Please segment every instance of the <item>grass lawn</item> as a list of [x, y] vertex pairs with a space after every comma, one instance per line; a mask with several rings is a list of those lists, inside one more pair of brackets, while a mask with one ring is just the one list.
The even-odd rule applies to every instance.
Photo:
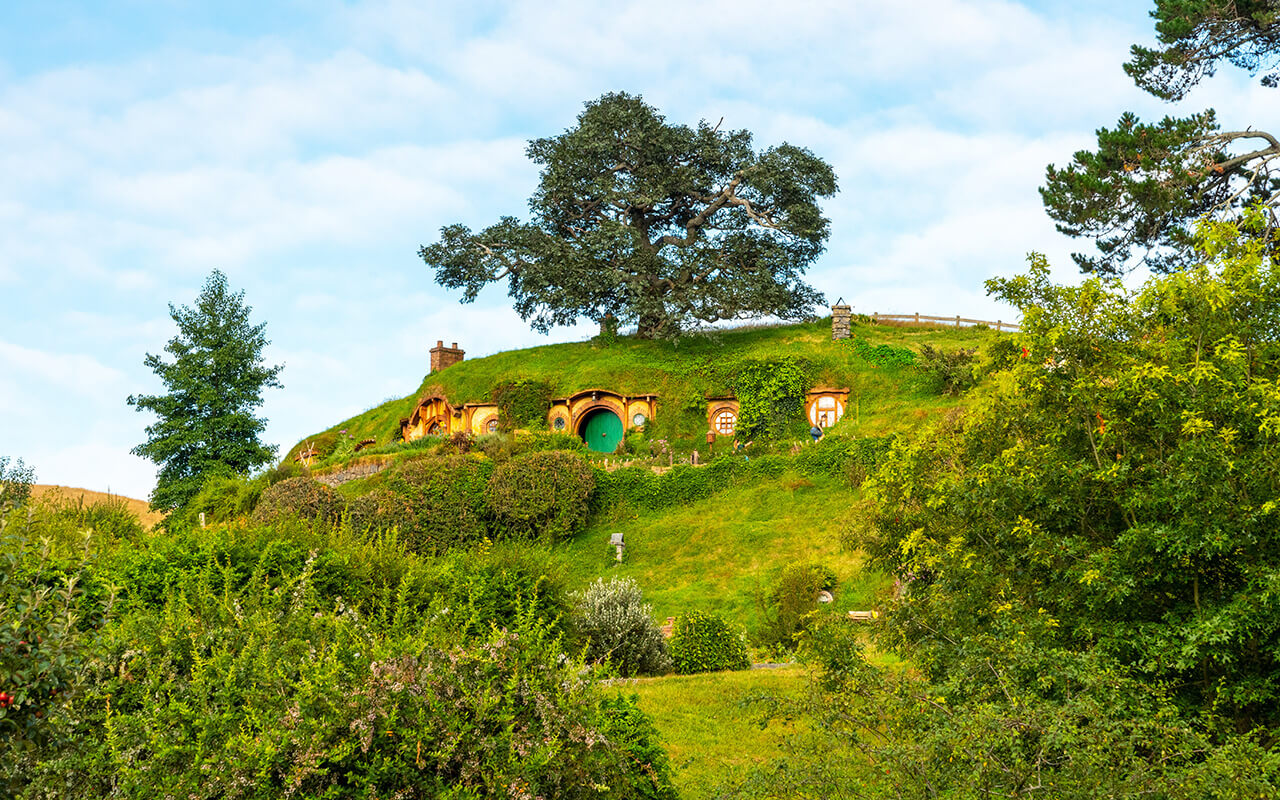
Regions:
[[758, 711], [743, 706], [744, 699], [752, 694], [784, 695], [803, 691], [807, 671], [798, 665], [779, 668], [635, 680], [619, 687], [624, 694], [637, 694], [641, 708], [650, 715], [664, 738], [680, 796], [689, 800], [710, 797], [716, 784], [740, 775], [748, 768], [777, 757], [786, 738], [796, 734], [796, 724], [777, 723], [761, 728]]
[[[862, 570], [862, 555], [842, 549], [840, 536], [859, 493], [836, 478], [787, 475], [746, 486], [731, 487], [704, 500], [682, 507], [644, 513], [633, 519], [595, 525], [569, 543], [558, 547], [573, 586], [584, 586], [599, 576], [630, 576], [638, 582], [659, 620], [691, 610], [718, 612], [754, 631], [762, 622], [760, 599], [771, 589], [782, 570], [791, 563], [823, 562], [836, 572], [840, 585], [835, 593], [837, 611], [872, 608], [876, 593], [887, 586], [884, 576]], [[608, 538], [611, 532], [623, 532], [627, 545], [624, 563], [618, 564]]]

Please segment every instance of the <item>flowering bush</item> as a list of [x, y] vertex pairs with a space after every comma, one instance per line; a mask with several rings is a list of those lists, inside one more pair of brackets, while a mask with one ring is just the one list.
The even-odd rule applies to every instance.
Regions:
[[643, 603], [642, 592], [633, 579], [611, 578], [607, 583], [601, 577], [587, 588], [573, 595], [576, 605], [574, 620], [575, 631], [587, 642], [586, 656], [589, 661], [610, 664], [623, 676], [639, 674], [660, 674], [669, 671], [672, 665], [660, 630], [653, 618], [651, 606]]

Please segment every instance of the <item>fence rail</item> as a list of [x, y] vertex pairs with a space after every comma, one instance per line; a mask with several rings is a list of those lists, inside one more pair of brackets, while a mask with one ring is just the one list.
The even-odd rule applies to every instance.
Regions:
[[886, 314], [874, 313], [870, 316], [874, 322], [901, 325], [951, 325], [958, 327], [977, 325], [985, 325], [999, 331], [1019, 332], [1020, 328], [1019, 323], [964, 318], [960, 316], [948, 317], [924, 315], [918, 313], [910, 314]]

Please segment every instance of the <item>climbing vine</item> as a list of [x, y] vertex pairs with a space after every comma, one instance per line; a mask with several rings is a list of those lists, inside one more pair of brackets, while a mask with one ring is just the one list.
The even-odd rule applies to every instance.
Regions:
[[741, 435], [752, 437], [780, 437], [786, 435], [793, 422], [800, 417], [804, 406], [805, 396], [811, 382], [811, 365], [805, 360], [789, 356], [775, 361], [745, 361], [737, 363], [732, 388], [739, 402], [739, 411], [737, 428]]
[[554, 390], [548, 382], [532, 379], [517, 379], [500, 382], [494, 385], [491, 391], [491, 399], [499, 408], [500, 415], [499, 424], [505, 431], [523, 427], [544, 429], [549, 406]]

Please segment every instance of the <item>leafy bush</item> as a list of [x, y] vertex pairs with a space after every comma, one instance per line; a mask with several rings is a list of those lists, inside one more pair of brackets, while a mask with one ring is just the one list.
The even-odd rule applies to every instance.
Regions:
[[493, 545], [483, 541], [479, 546], [468, 550], [456, 550], [434, 562], [434, 567], [422, 586], [422, 591], [430, 596], [435, 616], [433, 625], [453, 633], [453, 638], [472, 638], [486, 635], [491, 628], [505, 626], [522, 612], [531, 615], [549, 628], [559, 631], [571, 617], [572, 606], [562, 569], [546, 550], [512, 542]]
[[970, 388], [976, 384], [978, 376], [976, 365], [976, 348], [963, 348], [949, 352], [924, 344], [921, 348], [919, 367], [924, 374], [934, 381], [940, 392], [950, 395], [956, 395]]
[[514, 457], [496, 468], [489, 483], [489, 502], [496, 519], [498, 531], [504, 536], [553, 540], [568, 538], [582, 528], [587, 517], [589, 499], [595, 486], [594, 471], [583, 457], [562, 451], [544, 451]]
[[[72, 703], [93, 677], [92, 653], [93, 633], [109, 616], [113, 598], [101, 585], [86, 593], [85, 584], [93, 581], [87, 554], [61, 559], [54, 551], [54, 542], [28, 519], [11, 522], [9, 516], [0, 517], [0, 640], [0, 795], [18, 796], [38, 762], [52, 756], [60, 747]], [[37, 546], [33, 536], [41, 536]]]
[[495, 384], [490, 393], [491, 400], [498, 406], [500, 426], [506, 431], [523, 428], [545, 429], [547, 414], [554, 391], [553, 387], [547, 382], [533, 379], [516, 379]]
[[1008, 336], [1000, 336], [991, 343], [987, 350], [988, 362], [983, 372], [990, 373], [1009, 368], [1018, 363], [1025, 355], [1021, 346], [1012, 338]]
[[669, 671], [672, 665], [660, 630], [653, 618], [651, 606], [644, 603], [641, 590], [632, 578], [611, 578], [607, 583], [599, 577], [593, 584], [573, 595], [576, 606], [574, 616], [575, 631], [587, 644], [586, 657], [590, 662], [611, 664], [622, 676], [641, 674], [661, 674]]
[[377, 489], [351, 499], [347, 507], [348, 522], [352, 530], [357, 532], [396, 529], [402, 532], [412, 531], [415, 524], [415, 517], [413, 509], [406, 498], [387, 489]]
[[12, 467], [9, 466], [10, 458], [4, 455], [0, 460], [0, 513], [9, 508], [21, 506], [26, 502], [30, 495], [35, 479], [34, 469], [24, 464], [20, 457]]
[[391, 470], [385, 486], [406, 499], [414, 512], [414, 531], [405, 540], [423, 551], [439, 550], [460, 544], [478, 542], [488, 534], [487, 518], [489, 513], [487, 499], [488, 482], [493, 466], [489, 462], [466, 456], [420, 458], [402, 463]]
[[[200, 514], [204, 512], [206, 524], [221, 523], [252, 515], [262, 494], [272, 483], [267, 475], [253, 480], [247, 480], [239, 476], [215, 475], [207, 479], [201, 489], [185, 506], [170, 514], [169, 525], [181, 520], [189, 525], [198, 524]], [[298, 474], [291, 479], [306, 477]], [[292, 478], [285, 477], [275, 483]]]
[[309, 477], [299, 477], [284, 480], [263, 490], [253, 513], [254, 522], [271, 523], [290, 516], [330, 524], [337, 522], [340, 518], [343, 507], [342, 499], [333, 489]]
[[857, 336], [843, 341], [861, 357], [873, 365], [879, 367], [907, 367], [916, 364], [916, 356], [914, 352], [906, 348], [898, 347], [886, 344], [873, 345]]
[[748, 669], [750, 665], [745, 636], [741, 629], [736, 629], [718, 615], [701, 612], [692, 612], [678, 618], [668, 648], [674, 666], [677, 672], [684, 674], [712, 671]]
[[475, 441], [475, 435], [468, 431], [460, 431], [450, 436], [449, 441], [451, 447], [460, 455], [466, 455], [472, 448]]
[[763, 644], [790, 649], [796, 647], [798, 634], [807, 628], [810, 615], [818, 609], [817, 597], [820, 592], [833, 590], [837, 584], [836, 574], [829, 568], [819, 564], [792, 564], [783, 570], [774, 588], [768, 596], [765, 611], [765, 624], [760, 637]]

